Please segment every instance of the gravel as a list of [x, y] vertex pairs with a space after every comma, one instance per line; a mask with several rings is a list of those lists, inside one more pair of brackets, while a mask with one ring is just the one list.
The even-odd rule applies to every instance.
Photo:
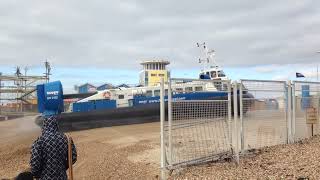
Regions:
[[307, 179], [320, 179], [320, 136], [314, 136], [313, 138], [301, 141], [294, 144], [282, 145], [264, 148], [260, 150], [257, 150], [255, 154], [245, 156], [240, 158], [240, 163], [238, 166], [233, 162], [216, 162], [187, 168], [179, 172], [177, 170], [169, 179]]
[[[78, 150], [78, 160], [74, 167], [74, 171], [75, 179], [159, 179], [160, 168], [159, 143], [159, 123], [149, 123], [147, 124], [133, 125], [102, 128], [75, 132], [70, 133], [74, 140]], [[256, 151], [256, 153], [242, 157], [238, 166], [233, 162], [216, 162], [190, 167], [180, 170], [175, 170], [168, 179], [296, 179], [301, 178], [320, 179], [320, 136], [314, 136], [313, 138], [293, 144], [268, 147]], [[21, 122], [30, 124], [33, 123], [33, 119], [21, 120], [0, 121], [0, 178], [12, 178], [25, 169], [29, 168], [30, 146], [40, 133], [40, 129], [32, 126], [21, 126]]]
[[[78, 151], [78, 160], [74, 167], [74, 175], [75, 179], [93, 179], [97, 180], [102, 179], [158, 179], [160, 158], [158, 161], [159, 137], [159, 123], [147, 123], [149, 124], [112, 127], [88, 130], [69, 133], [73, 138]], [[17, 130], [21, 120], [14, 120], [12, 121], [0, 122], [0, 178], [13, 178], [19, 173], [29, 168], [30, 148], [32, 143], [40, 133], [40, 128], [32, 128], [32, 131], [23, 131]], [[34, 120], [28, 120], [31, 124]]]

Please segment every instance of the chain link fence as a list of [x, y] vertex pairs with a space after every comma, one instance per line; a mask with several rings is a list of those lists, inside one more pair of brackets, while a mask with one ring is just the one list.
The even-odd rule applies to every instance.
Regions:
[[168, 84], [164, 85], [162, 105], [167, 99], [168, 103], [168, 110], [167, 121], [163, 120], [164, 133], [163, 131], [164, 144], [162, 146], [166, 162], [166, 168], [175, 169], [184, 165], [193, 165], [211, 160], [215, 160], [224, 157], [234, 158], [238, 162], [239, 153], [245, 154], [250, 150], [281, 144], [292, 143], [311, 136], [320, 133], [319, 117], [320, 109], [320, 82], [282, 81], [260, 80], [241, 80], [240, 83], [227, 81], [199, 80], [173, 79]]
[[288, 137], [288, 132], [287, 127], [288, 123], [287, 118], [287, 99], [288, 95], [286, 82], [282, 81], [271, 81], [249, 80], [241, 80], [239, 91], [241, 95], [240, 102], [240, 119], [241, 139], [241, 150], [245, 150], [287, 143]]
[[172, 79], [167, 92], [173, 96], [168, 96], [168, 120], [165, 124], [165, 135], [166, 139], [165, 143], [168, 166], [172, 168], [173, 167], [187, 165], [196, 164], [231, 154], [231, 134], [230, 130], [231, 116], [231, 85], [229, 81], [190, 80], [184, 79]]
[[310, 82], [294, 81], [292, 85], [293, 108], [293, 124], [292, 131], [293, 129], [294, 140], [296, 141], [307, 138], [320, 133], [320, 128], [318, 120], [314, 123], [308, 122], [308, 113], [311, 113], [315, 114], [315, 118], [319, 119], [320, 89], [320, 82]]

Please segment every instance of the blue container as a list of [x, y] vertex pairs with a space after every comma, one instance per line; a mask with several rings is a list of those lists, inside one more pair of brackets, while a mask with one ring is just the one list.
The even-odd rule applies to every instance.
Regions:
[[60, 81], [56, 81], [54, 82], [47, 83], [45, 84], [37, 85], [38, 108], [39, 112], [44, 114], [42, 115], [53, 115], [60, 114], [64, 109], [63, 98], [63, 94], [62, 85]]
[[92, 101], [88, 101], [90, 102], [85, 102], [73, 103], [73, 112], [88, 112], [94, 110], [95, 110], [95, 103]]
[[44, 84], [39, 84], [41, 85], [37, 85], [37, 100], [38, 108], [38, 112], [43, 113], [45, 110], [45, 98], [44, 93], [45, 95], [44, 90]]
[[116, 100], [97, 100], [99, 101], [95, 101], [95, 109], [98, 110], [105, 109], [109, 109], [116, 108]]
[[75, 112], [81, 112], [82, 110], [82, 103], [73, 103], [72, 109], [73, 107], [72, 111]]
[[308, 85], [303, 85], [301, 86], [302, 92], [301, 107], [301, 108], [305, 110], [306, 109], [310, 107], [310, 86]]

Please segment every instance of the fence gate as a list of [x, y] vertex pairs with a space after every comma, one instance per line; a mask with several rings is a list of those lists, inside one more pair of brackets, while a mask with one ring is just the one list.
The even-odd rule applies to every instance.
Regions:
[[240, 97], [239, 101], [240, 111], [240, 116], [239, 129], [241, 136], [241, 150], [245, 150], [280, 144], [284, 144], [288, 142], [288, 131], [287, 127], [288, 123], [288, 110], [287, 101], [288, 97], [287, 90], [287, 85], [285, 81], [276, 81], [254, 80], [241, 80], [239, 88]]
[[231, 121], [231, 86], [230, 81], [197, 80], [189, 79], [171, 79], [165, 91], [165, 97], [166, 99], [168, 94], [168, 120], [165, 124], [164, 134], [165, 138], [164, 147], [165, 145], [165, 153], [168, 167], [171, 168], [179, 166], [195, 164], [210, 160], [231, 154], [231, 131], [230, 127]]
[[[318, 120], [319, 118], [319, 104], [320, 98], [319, 100], [320, 90], [320, 82], [313, 82], [293, 81], [292, 86], [293, 112], [293, 120], [292, 133], [294, 137], [295, 141], [310, 137], [314, 134], [320, 134], [320, 128]], [[316, 120], [313, 122], [311, 121]]]

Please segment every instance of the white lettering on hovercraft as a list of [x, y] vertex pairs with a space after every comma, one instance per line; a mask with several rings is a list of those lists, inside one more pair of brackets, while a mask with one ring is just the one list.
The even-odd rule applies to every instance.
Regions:
[[59, 91], [49, 91], [48, 90], [47, 95], [58, 95], [59, 93]]
[[58, 98], [59, 91], [49, 91], [45, 94], [47, 94], [47, 98], [45, 99], [50, 100], [57, 100]]
[[[139, 104], [143, 104], [154, 103], [160, 103], [160, 99], [157, 99], [153, 100], [142, 100], [138, 101]], [[185, 97], [181, 97], [177, 98], [174, 98], [171, 100], [175, 101], [180, 100], [184, 100], [187, 98]], [[165, 99], [165, 101], [168, 101], [168, 99]]]

